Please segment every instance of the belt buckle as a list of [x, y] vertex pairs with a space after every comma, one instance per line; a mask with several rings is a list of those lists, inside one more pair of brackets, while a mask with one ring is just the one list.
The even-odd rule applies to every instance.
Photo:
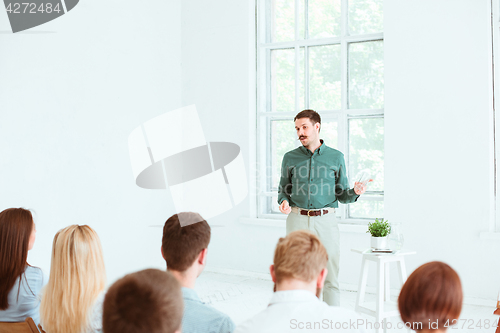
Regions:
[[308, 210], [307, 216], [310, 217], [311, 217], [310, 212], [311, 211], [313, 210]]

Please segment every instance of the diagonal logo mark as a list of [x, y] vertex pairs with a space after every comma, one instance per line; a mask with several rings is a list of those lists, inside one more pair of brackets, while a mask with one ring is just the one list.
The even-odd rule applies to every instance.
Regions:
[[53, 20], [63, 15], [74, 8], [78, 4], [79, 0], [4, 0], [4, 3], [13, 33], [14, 33], [32, 28]]

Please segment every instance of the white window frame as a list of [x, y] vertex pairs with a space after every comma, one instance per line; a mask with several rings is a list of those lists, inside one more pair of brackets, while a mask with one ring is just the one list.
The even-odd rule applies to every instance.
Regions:
[[[257, 218], [278, 219], [286, 219], [285, 214], [275, 214], [261, 213], [261, 197], [276, 196], [277, 192], [266, 192], [266, 181], [264, 176], [269, 168], [270, 161], [266, 158], [270, 141], [267, 135], [267, 128], [272, 120], [283, 119], [290, 119], [290, 127], [294, 126], [293, 119], [298, 112], [299, 100], [299, 56], [300, 48], [304, 46], [305, 75], [307, 79], [309, 66], [307, 48], [312, 46], [340, 44], [341, 48], [341, 110], [317, 110], [321, 115], [324, 121], [335, 117], [338, 121], [338, 149], [344, 153], [347, 168], [349, 168], [348, 133], [348, 120], [354, 118], [384, 117], [384, 109], [348, 109], [348, 45], [352, 43], [384, 40], [384, 34], [380, 33], [351, 36], [347, 35], [348, 27], [348, 0], [341, 0], [341, 37], [308, 40], [299, 38], [299, 4], [301, 0], [295, 0], [295, 41], [271, 43], [266, 43], [266, 33], [270, 33], [270, 9], [266, 11], [266, 4], [272, 0], [256, 0], [257, 5], [256, 10], [256, 67], [257, 72], [256, 83], [256, 125], [257, 129], [256, 162], [257, 167], [256, 174], [256, 197], [255, 206]], [[271, 112], [270, 102], [266, 90], [270, 86], [270, 76], [266, 72], [270, 58], [270, 50], [295, 48], [295, 112]], [[373, 219], [361, 219], [347, 218], [348, 212], [347, 205], [340, 204], [337, 215], [341, 223], [358, 224], [365, 224]], [[358, 200], [371, 200], [384, 201], [384, 191], [367, 191], [366, 196], [361, 196]], [[305, 0], [305, 27], [307, 36], [308, 22], [307, 14], [308, 0]], [[307, 94], [305, 94], [305, 104], [307, 109], [309, 102]], [[305, 91], [308, 91], [308, 79], [304, 84]], [[349, 175], [350, 178], [355, 175]]]

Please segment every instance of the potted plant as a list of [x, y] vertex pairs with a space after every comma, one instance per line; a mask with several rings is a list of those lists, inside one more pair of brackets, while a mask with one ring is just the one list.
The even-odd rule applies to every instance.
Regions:
[[376, 218], [374, 223], [370, 222], [368, 225], [368, 229], [367, 233], [371, 233], [371, 245], [372, 249], [380, 250], [388, 248], [388, 236], [391, 231], [391, 226], [389, 225], [387, 220], [380, 219]]

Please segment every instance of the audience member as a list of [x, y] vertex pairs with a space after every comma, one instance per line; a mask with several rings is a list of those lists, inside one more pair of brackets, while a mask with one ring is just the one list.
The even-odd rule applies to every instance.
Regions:
[[30, 211], [22, 208], [11, 208], [0, 212], [0, 321], [7, 322], [22, 322], [29, 316], [38, 324], [40, 320], [39, 312], [40, 302], [40, 292], [47, 279], [40, 268], [30, 266], [27, 262], [28, 251], [32, 249], [34, 245], [36, 233], [36, 228]]
[[365, 321], [358, 316], [354, 311], [329, 305], [319, 300], [319, 296], [327, 274], [327, 267], [328, 256], [325, 248], [317, 236], [306, 230], [300, 230], [289, 233], [285, 238], [279, 239], [274, 256], [274, 264], [269, 267], [272, 279], [275, 284], [275, 292], [267, 308], [252, 318], [243, 323], [236, 328], [235, 333], [271, 333], [305, 331], [316, 331], [327, 332], [332, 331], [355, 332], [364, 332], [367, 326]]
[[154, 269], [148, 269], [127, 275], [114, 283], [109, 289], [105, 297], [103, 309], [103, 328], [105, 333], [179, 333], [181, 324], [183, 308], [182, 295], [178, 281], [170, 273]]
[[460, 279], [457, 273], [448, 265], [442, 262], [434, 261], [425, 264], [416, 269], [408, 278], [402, 288], [398, 298], [398, 305], [402, 320], [408, 328], [412, 329], [418, 332], [444, 332], [449, 327], [456, 324], [461, 312], [463, 296]]
[[87, 225], [72, 225], [59, 231], [54, 237], [51, 261], [50, 280], [43, 292], [40, 310], [41, 323], [46, 333], [85, 333], [102, 331], [102, 305], [106, 280], [106, 275], [100, 240], [96, 232]]
[[[207, 248], [210, 241], [211, 234], [211, 230], [208, 224], [199, 214], [190, 212], [184, 212], [172, 216], [167, 220], [163, 229], [162, 248], [162, 254], [167, 263], [167, 268], [181, 284], [184, 303], [184, 315], [182, 321], [182, 333], [226, 333], [234, 331], [234, 322], [226, 315], [208, 305], [204, 304], [199, 298], [194, 290], [196, 279], [201, 273], [206, 265], [207, 255]], [[181, 227], [180, 221], [182, 219], [184, 227]]]

